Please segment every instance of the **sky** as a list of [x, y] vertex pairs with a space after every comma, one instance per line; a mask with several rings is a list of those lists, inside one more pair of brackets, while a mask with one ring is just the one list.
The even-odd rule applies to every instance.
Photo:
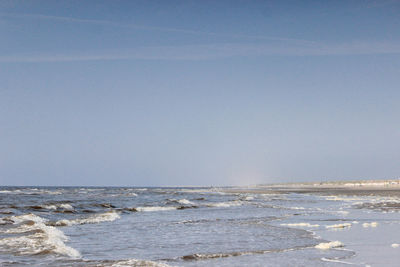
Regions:
[[208, 186], [357, 179], [387, 179], [400, 178], [400, 1], [347, 0], [343, 1], [173, 1], [34, 1], [0, 0], [0, 185], [163, 186]]

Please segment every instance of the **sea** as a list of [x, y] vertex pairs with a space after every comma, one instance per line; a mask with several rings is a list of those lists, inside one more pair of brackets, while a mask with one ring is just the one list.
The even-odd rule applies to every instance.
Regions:
[[[399, 197], [365, 196], [350, 196], [280, 192], [275, 190], [259, 192], [238, 192], [224, 188], [152, 188], [120, 187], [0, 187], [0, 266], [349, 266], [399, 266], [400, 242], [400, 201]], [[379, 255], [369, 255], [376, 252], [376, 244], [385, 249], [387, 259], [379, 261]]]

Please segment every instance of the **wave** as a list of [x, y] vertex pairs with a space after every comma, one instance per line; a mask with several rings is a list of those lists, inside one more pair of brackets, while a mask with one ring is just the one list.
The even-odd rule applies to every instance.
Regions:
[[47, 194], [52, 195], [58, 195], [62, 194], [62, 190], [50, 190], [34, 188], [22, 188], [24, 189], [5, 190], [0, 190], [0, 193], [5, 194], [16, 194], [35, 195]]
[[[13, 236], [0, 239], [0, 248], [5, 251], [18, 255], [29, 255], [48, 254], [53, 253], [68, 256], [73, 258], [77, 258], [81, 257], [80, 253], [72, 247], [67, 246], [64, 242], [68, 241], [68, 239], [63, 232], [56, 228], [45, 224], [47, 220], [36, 215], [32, 214], [24, 214], [26, 215], [14, 216], [7, 218], [8, 221], [13, 223], [16, 227], [3, 230], [0, 232], [6, 235], [11, 234]], [[19, 235], [15, 236], [15, 234], [23, 234]]]
[[65, 219], [54, 222], [50, 222], [47, 224], [54, 226], [68, 226], [84, 224], [93, 224], [102, 222], [113, 221], [120, 218], [120, 215], [116, 212], [112, 211], [104, 213], [98, 214], [97, 214], [84, 218], [73, 219], [71, 220]]
[[345, 223], [341, 224], [337, 224], [324, 226], [328, 229], [339, 229], [348, 228], [352, 226], [352, 224], [350, 223]]
[[14, 190], [0, 190], [0, 193], [7, 194], [8, 193], [12, 193], [16, 191]]
[[[0, 210], [0, 214], [9, 215], [14, 214], [14, 212], [10, 210]], [[1, 225], [1, 221], [0, 223]]]
[[241, 196], [240, 195], [239, 200], [248, 201], [254, 200], [254, 197], [253, 196], [249, 196], [243, 195], [245, 196]]
[[294, 210], [305, 210], [305, 208], [303, 207], [289, 207], [289, 209]]
[[110, 203], [100, 203], [99, 204], [95, 204], [93, 205], [97, 207], [108, 208], [116, 208], [116, 206], [115, 206]]
[[239, 206], [243, 204], [241, 203], [243, 202], [235, 200], [237, 201], [222, 202], [210, 203], [205, 206], [212, 207], [226, 207]]
[[168, 199], [167, 198], [168, 202], [181, 204], [186, 205], [194, 205], [196, 204], [186, 199]]
[[315, 246], [315, 248], [323, 250], [327, 250], [333, 248], [339, 248], [345, 246], [339, 241], [333, 241], [331, 242], [321, 243]]
[[300, 246], [296, 247], [283, 249], [281, 249], [263, 250], [249, 251], [229, 252], [223, 253], [198, 253], [184, 256], [180, 257], [181, 260], [190, 261], [201, 260], [212, 259], [221, 258], [232, 257], [250, 255], [263, 254], [272, 253], [276, 253], [292, 251], [310, 248], [309, 246]]
[[122, 195], [129, 196], [136, 196], [134, 197], [138, 196], [136, 193], [132, 192], [127, 192], [129, 193], [125, 193]]
[[29, 206], [30, 209], [37, 210], [50, 210], [57, 211], [55, 210], [62, 211], [73, 211], [74, 209], [75, 208], [71, 205], [67, 203], [62, 203], [60, 204], [49, 204], [37, 205]]
[[376, 222], [372, 222], [370, 223], [363, 223], [362, 225], [364, 228], [373, 227], [373, 228], [378, 226], [378, 223]]
[[168, 206], [164, 207], [158, 206], [153, 206], [151, 207], [140, 207], [132, 208], [135, 210], [139, 212], [148, 212], [161, 211], [165, 211], [176, 210], [180, 207]]

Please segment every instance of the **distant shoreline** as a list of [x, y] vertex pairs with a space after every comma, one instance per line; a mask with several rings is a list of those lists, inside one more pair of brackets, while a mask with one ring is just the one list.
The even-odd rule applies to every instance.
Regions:
[[364, 187], [373, 188], [391, 188], [395, 187], [400, 188], [400, 179], [386, 179], [384, 180], [359, 180], [337, 181], [315, 182], [308, 182], [286, 183], [281, 183], [261, 185], [257, 185], [257, 187], [266, 187], [271, 188], [278, 187], [282, 187], [289, 188], [287, 187], [305, 188], [346, 188], [366, 188]]
[[336, 181], [318, 182], [296, 183], [284, 183], [264, 185], [258, 185], [250, 187], [241, 187], [226, 189], [222, 189], [223, 192], [230, 193], [257, 193], [261, 194], [298, 193], [314, 193], [330, 195], [342, 194], [343, 195], [369, 195], [392, 196], [400, 196], [400, 179], [393, 179], [389, 180], [371, 180], [349, 181]]

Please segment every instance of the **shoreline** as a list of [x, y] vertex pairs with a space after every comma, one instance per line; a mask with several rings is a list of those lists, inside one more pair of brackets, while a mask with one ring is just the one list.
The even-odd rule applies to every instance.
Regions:
[[353, 181], [324, 182], [298, 183], [285, 183], [265, 185], [258, 185], [245, 187], [225, 188], [219, 188], [222, 192], [229, 193], [243, 193], [266, 194], [304, 193], [305, 194], [327, 194], [356, 195], [363, 196], [361, 195], [392, 196], [400, 196], [400, 179], [394, 180], [375, 180]]
[[308, 213], [309, 207], [305, 206], [305, 214], [298, 214], [289, 218], [285, 223], [295, 228], [313, 232], [319, 238], [332, 242], [340, 242], [345, 248], [337, 248], [351, 251], [356, 254], [348, 258], [340, 259], [337, 263], [360, 266], [396, 266], [400, 255], [397, 250], [399, 242], [398, 228], [399, 224], [398, 215], [400, 204], [400, 180], [377, 180], [373, 181], [349, 181], [314, 183], [298, 183], [267, 185], [260, 185], [242, 190], [242, 192], [266, 194], [270, 193], [287, 194], [293, 193], [314, 195], [324, 201], [332, 201], [325, 210], [332, 212], [328, 207], [336, 207], [332, 210], [337, 212], [336, 216], [330, 220], [322, 220], [317, 216], [312, 216], [312, 212]]

